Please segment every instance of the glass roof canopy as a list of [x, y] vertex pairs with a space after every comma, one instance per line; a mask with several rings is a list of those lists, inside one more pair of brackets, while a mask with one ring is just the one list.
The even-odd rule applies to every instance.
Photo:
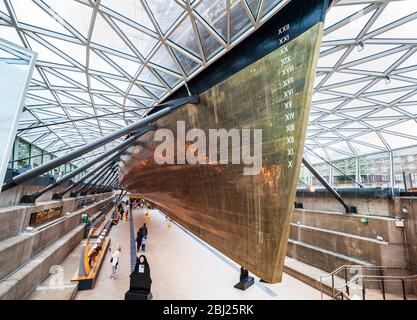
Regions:
[[[255, 30], [291, 0], [97, 0], [0, 0], [0, 37], [40, 53], [26, 103], [26, 109], [21, 118], [20, 128], [36, 127], [20, 132], [19, 136], [59, 156], [69, 150], [115, 130], [141, 117], [156, 103], [166, 97]], [[327, 17], [306, 144], [306, 157], [317, 163], [317, 157], [310, 151], [331, 160], [378, 152], [417, 144], [417, 13], [417, 0], [334, 0]], [[110, 144], [89, 154], [78, 162], [103, 152]], [[55, 126], [43, 127], [39, 125], [66, 122]], [[87, 117], [107, 114], [111, 115], [95, 119]], [[67, 122], [80, 119], [84, 121]]]

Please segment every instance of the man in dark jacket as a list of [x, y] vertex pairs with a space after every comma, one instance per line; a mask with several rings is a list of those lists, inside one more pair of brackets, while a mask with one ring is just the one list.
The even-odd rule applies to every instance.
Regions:
[[142, 227], [138, 230], [136, 238], [137, 246], [137, 252], [139, 252], [139, 249], [140, 251], [143, 236], [144, 236]]
[[142, 229], [143, 235], [145, 238], [148, 234], [148, 230], [146, 224], [147, 223], [144, 223], [141, 229]]

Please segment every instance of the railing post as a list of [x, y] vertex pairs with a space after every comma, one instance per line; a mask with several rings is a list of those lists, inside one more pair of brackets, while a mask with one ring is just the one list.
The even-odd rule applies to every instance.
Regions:
[[362, 277], [362, 294], [363, 300], [366, 300], [366, 292], [365, 283], [365, 279], [366, 278]]
[[407, 300], [405, 286], [405, 282], [403, 277], [401, 280], [402, 284], [403, 296], [403, 300]]
[[385, 285], [383, 275], [383, 269], [380, 268], [379, 270], [379, 274], [381, 278], [381, 282], [382, 290], [383, 300], [386, 300], [385, 287]]
[[332, 298], [334, 299], [335, 298], [334, 287], [334, 276], [333, 272], [331, 276], [332, 278]]
[[344, 271], [345, 279], [345, 283], [346, 291], [347, 295], [350, 295], [349, 286], [347, 285], [348, 281], [347, 276], [347, 269], [345, 266]]

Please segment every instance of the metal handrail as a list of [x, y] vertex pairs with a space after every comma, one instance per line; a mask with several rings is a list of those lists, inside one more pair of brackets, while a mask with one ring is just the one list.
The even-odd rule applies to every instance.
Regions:
[[[358, 282], [358, 280], [362, 279], [363, 289], [363, 290], [367, 289], [364, 286], [365, 281], [363, 280], [380, 281], [378, 280], [385, 282], [383, 281], [397, 280], [401, 280], [403, 288], [403, 297], [405, 301], [406, 299], [406, 293], [404, 289], [404, 285], [405, 281], [407, 281], [417, 279], [417, 275], [403, 276], [393, 276], [369, 275], [357, 274], [351, 279], [341, 287], [336, 289], [338, 292], [332, 297], [336, 298], [338, 294], [342, 294], [350, 299], [351, 299], [349, 294], [347, 294], [349, 286]], [[385, 301], [385, 289], [383, 286], [383, 295]], [[388, 269], [389, 267], [385, 268]]]
[[[342, 266], [333, 271], [332, 272], [322, 276], [320, 276], [321, 294], [321, 300], [323, 300], [323, 279], [325, 278], [332, 277], [332, 297], [334, 297], [334, 287], [335, 289], [334, 282], [334, 276], [340, 272], [340, 271], [345, 270], [345, 271], [349, 268], [361, 268], [366, 267], [368, 266], [358, 265], [342, 265]], [[344, 280], [347, 282], [347, 279]]]
[[321, 296], [322, 301], [323, 299], [323, 279], [330, 277], [332, 278], [332, 296], [334, 299], [335, 295], [335, 286], [334, 277], [342, 271], [344, 271], [344, 275], [345, 285], [342, 287], [346, 287], [346, 292], [349, 297], [349, 287], [345, 286], [353, 279], [357, 276], [357, 275], [349, 281], [347, 279], [347, 270], [352, 269], [358, 269], [362, 271], [371, 270], [409, 270], [408, 268], [402, 267], [397, 267], [375, 266], [353, 265], [343, 265], [330, 273], [320, 276]]

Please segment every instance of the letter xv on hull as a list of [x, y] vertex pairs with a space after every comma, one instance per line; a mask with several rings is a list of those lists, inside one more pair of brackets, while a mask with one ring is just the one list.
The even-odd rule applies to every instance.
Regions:
[[245, 164], [233, 164], [232, 159], [232, 142], [228, 143], [229, 160], [227, 164], [206, 162], [191, 165], [182, 159], [193, 142], [182, 141], [181, 137], [175, 136], [175, 164], [158, 165], [154, 158], [154, 151], [162, 143], [154, 140], [155, 131], [151, 131], [139, 138], [134, 148], [130, 148], [128, 154], [124, 156], [121, 177], [122, 186], [128, 190], [139, 194], [153, 203], [172, 218], [194, 234], [236, 262], [267, 282], [274, 283], [281, 281], [292, 211], [303, 151], [316, 67], [324, 24], [320, 22], [292, 40], [285, 32], [291, 29], [291, 25], [281, 28], [283, 35], [276, 34], [284, 42], [280, 47], [201, 94], [199, 105], [186, 105], [154, 123], [157, 128], [169, 129], [177, 136], [177, 121], [185, 122], [185, 131], [195, 128], [202, 129], [208, 138], [210, 129], [262, 129], [262, 167], [257, 175], [243, 175]]

